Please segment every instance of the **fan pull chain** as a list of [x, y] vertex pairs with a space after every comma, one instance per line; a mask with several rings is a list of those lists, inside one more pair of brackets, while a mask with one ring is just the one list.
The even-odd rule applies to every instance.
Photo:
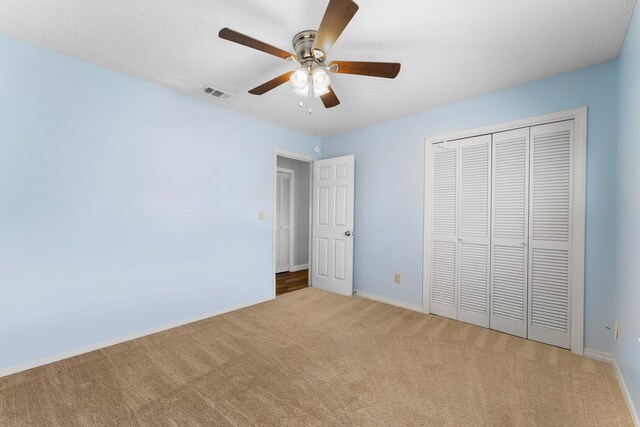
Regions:
[[311, 74], [310, 76], [309, 81], [309, 91], [308, 95], [309, 103], [308, 102], [309, 107], [308, 114], [310, 115], [312, 114], [311, 101], [312, 103], [313, 93], [313, 86], [311, 78]]

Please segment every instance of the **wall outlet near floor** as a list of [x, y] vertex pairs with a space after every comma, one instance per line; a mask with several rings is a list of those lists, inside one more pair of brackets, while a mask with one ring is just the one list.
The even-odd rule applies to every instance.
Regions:
[[398, 273], [396, 273], [395, 276], [395, 282], [396, 284], [400, 284], [401, 282], [401, 275]]
[[614, 325], [613, 331], [614, 337], [617, 341], [618, 337], [618, 322], [615, 322]]

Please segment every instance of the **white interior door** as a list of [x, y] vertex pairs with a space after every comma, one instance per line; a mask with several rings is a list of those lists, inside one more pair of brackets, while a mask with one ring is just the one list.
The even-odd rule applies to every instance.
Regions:
[[458, 295], [457, 291], [458, 261], [458, 161], [459, 144], [457, 141], [432, 146], [432, 164], [428, 166], [432, 174], [432, 202], [433, 210], [432, 219], [431, 262], [431, 313], [451, 318], [457, 320], [457, 313]]
[[354, 155], [314, 161], [313, 188], [313, 209], [312, 246], [313, 253], [312, 272], [312, 286], [349, 296], [353, 295], [353, 234], [354, 212]]
[[570, 348], [571, 278], [571, 261], [572, 237], [573, 178], [574, 121], [565, 121], [546, 125], [531, 127], [530, 249], [529, 258], [529, 339], [543, 342], [561, 347]]
[[293, 205], [292, 201], [293, 195], [292, 189], [293, 177], [293, 171], [288, 171], [279, 168], [277, 173], [276, 202], [276, 273], [290, 271], [291, 267], [292, 250], [291, 245], [293, 234], [292, 224], [293, 218]]
[[491, 305], [490, 328], [521, 337], [527, 337], [527, 319], [528, 221], [529, 141], [529, 127], [493, 134], [492, 222], [491, 261]]
[[489, 304], [490, 238], [491, 141], [491, 134], [477, 137], [460, 140], [459, 145], [460, 156], [459, 195], [459, 248], [458, 257], [459, 261], [458, 294], [458, 320], [489, 328]]

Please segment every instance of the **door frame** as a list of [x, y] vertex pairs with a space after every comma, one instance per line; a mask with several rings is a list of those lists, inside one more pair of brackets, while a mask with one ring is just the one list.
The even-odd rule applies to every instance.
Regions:
[[[308, 265], [309, 269], [308, 280], [308, 285], [311, 286], [312, 268], [312, 258], [311, 254], [312, 244], [312, 224], [313, 202], [312, 188], [313, 182], [313, 162], [318, 159], [305, 155], [277, 148], [275, 147], [273, 157], [272, 199], [272, 282], [273, 298], [276, 297], [276, 250], [276, 231], [277, 193], [277, 174], [278, 170], [277, 161], [277, 157], [283, 157], [308, 163], [310, 171], [309, 188], [309, 252]], [[293, 252], [291, 250], [290, 256]]]
[[431, 251], [431, 200], [432, 194], [430, 186], [432, 178], [432, 172], [428, 166], [429, 156], [434, 144], [445, 143], [449, 141], [495, 133], [526, 127], [541, 125], [566, 120], [574, 120], [575, 130], [574, 162], [573, 183], [574, 187], [572, 236], [571, 275], [571, 312], [570, 316], [571, 332], [571, 352], [580, 355], [584, 354], [584, 304], [585, 234], [586, 194], [586, 159], [587, 137], [587, 106], [567, 110], [466, 130], [425, 138], [425, 145], [424, 208], [423, 273], [423, 312], [430, 314], [430, 297], [431, 283], [430, 279]]
[[[293, 259], [294, 261], [295, 237], [295, 170], [279, 167], [277, 167], [277, 172], [288, 174], [290, 175], [289, 190], [289, 252], [288, 256], [290, 269], [294, 267]], [[277, 224], [277, 183], [276, 185], [276, 210], [274, 210], [274, 215]]]

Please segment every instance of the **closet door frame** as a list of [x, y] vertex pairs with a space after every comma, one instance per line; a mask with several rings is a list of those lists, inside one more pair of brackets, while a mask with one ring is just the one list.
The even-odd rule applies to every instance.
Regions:
[[579, 108], [526, 118], [508, 122], [426, 138], [425, 143], [425, 163], [424, 231], [423, 274], [423, 313], [431, 313], [430, 306], [431, 284], [431, 253], [432, 195], [432, 176], [429, 165], [434, 145], [456, 140], [511, 130], [519, 128], [547, 124], [560, 121], [573, 120], [575, 125], [573, 160], [573, 207], [571, 266], [571, 352], [582, 356], [584, 352], [584, 277], [586, 189], [586, 155], [587, 133], [587, 106]]

